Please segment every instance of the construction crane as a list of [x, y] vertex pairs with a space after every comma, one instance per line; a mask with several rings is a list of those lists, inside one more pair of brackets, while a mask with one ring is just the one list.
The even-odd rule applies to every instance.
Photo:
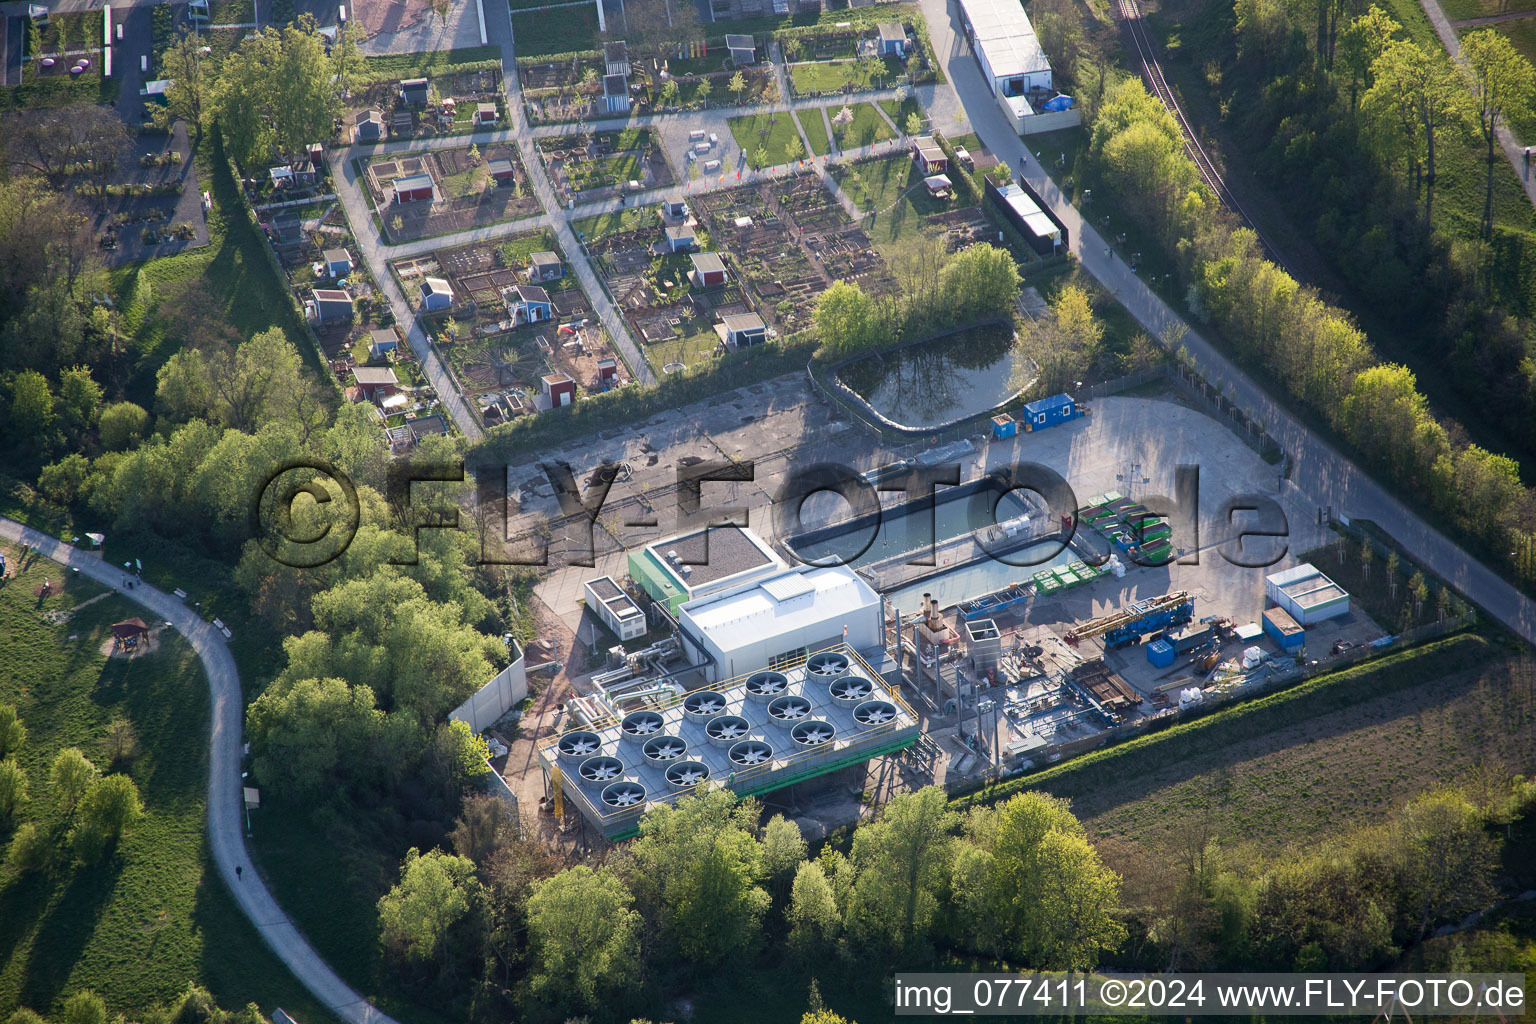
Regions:
[[1064, 638], [1068, 644], [1076, 646], [1080, 641], [1103, 636], [1106, 649], [1117, 649], [1138, 642], [1144, 634], [1184, 625], [1193, 619], [1194, 601], [1187, 592], [1174, 592], [1132, 603], [1111, 614], [1094, 619], [1067, 633]]

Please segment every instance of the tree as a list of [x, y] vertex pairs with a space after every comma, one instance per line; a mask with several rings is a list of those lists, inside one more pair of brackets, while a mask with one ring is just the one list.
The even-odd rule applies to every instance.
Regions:
[[448, 837], [456, 853], [471, 860], [479, 868], [484, 869], [505, 839], [516, 834], [517, 824], [505, 802], [494, 794], [482, 793], [465, 796], [460, 814]]
[[490, 749], [484, 738], [474, 732], [467, 723], [460, 720], [452, 720], [439, 726], [434, 734], [432, 752], [446, 779], [454, 786], [461, 789], [482, 778], [489, 772]]
[[797, 822], [776, 814], [764, 825], [762, 838], [763, 852], [763, 867], [767, 877], [774, 878], [786, 876], [805, 860], [807, 846]]
[[973, 245], [954, 256], [945, 267], [941, 276], [941, 289], [955, 318], [963, 319], [1009, 313], [1018, 297], [1021, 282], [1015, 260], [1006, 250], [987, 244]]
[[104, 1000], [92, 990], [82, 990], [68, 997], [65, 1001], [60, 1020], [62, 1024], [108, 1024], [109, 1016]]
[[785, 147], [787, 162], [792, 163], [799, 161], [805, 154], [805, 150], [804, 145], [798, 134], [788, 141]]
[[954, 842], [950, 833], [958, 818], [947, 809], [944, 790], [930, 785], [916, 792], [899, 794], [883, 807], [879, 818], [855, 831], [851, 859], [855, 875], [846, 912], [849, 929], [868, 941], [891, 952], [912, 949], [923, 942], [942, 904], [949, 876]]
[[336, 41], [332, 48], [332, 58], [334, 65], [337, 84], [343, 98], [348, 96], [363, 83], [365, 64], [358, 45], [358, 32], [354, 19], [348, 19], [338, 27]]
[[1493, 226], [1493, 189], [1497, 132], [1500, 125], [1511, 120], [1520, 120], [1530, 115], [1533, 92], [1536, 92], [1536, 70], [1514, 47], [1508, 37], [1491, 27], [1469, 33], [1462, 39], [1460, 53], [1468, 71], [1476, 118], [1486, 144], [1486, 175], [1484, 221], [1485, 238], [1491, 241]]
[[[200, 139], [204, 128], [204, 115], [210, 104], [213, 85], [202, 64], [201, 41], [197, 36], [183, 33], [162, 54], [162, 78], [170, 82], [164, 96], [164, 103], [150, 102], [146, 106], [156, 127], [167, 131], [176, 120], [187, 121], [196, 138]], [[350, 26], [350, 21], [343, 28]]]
[[14, 706], [7, 704], [0, 704], [0, 759], [18, 753], [26, 741], [27, 731]]
[[1498, 866], [1495, 842], [1485, 829], [1477, 809], [1460, 793], [1441, 789], [1419, 797], [1406, 807], [1398, 827], [1397, 850], [1405, 900], [1418, 943], [1422, 941], [1433, 923], [1443, 920], [1458, 920], [1466, 914], [1487, 904], [1494, 892], [1491, 881]]
[[770, 904], [768, 893], [758, 884], [763, 876], [762, 848], [755, 835], [759, 809], [755, 802], [737, 803], [730, 791], [718, 789], [651, 809], [641, 821], [639, 838], [634, 842], [628, 880], [644, 915], [657, 926], [662, 942], [695, 965], [714, 965], [751, 950], [759, 940], [762, 916]]
[[595, 871], [584, 865], [565, 870], [535, 885], [526, 904], [532, 968], [528, 979], [533, 996], [547, 1004], [579, 1010], [601, 1008], [638, 977], [640, 916], [633, 908], [633, 899], [621, 880], [606, 868]]
[[101, 413], [99, 424], [99, 435], [103, 447], [110, 451], [120, 451], [138, 444], [147, 433], [149, 418], [147, 410], [131, 402], [119, 402], [107, 406]]
[[78, 748], [66, 748], [58, 753], [53, 761], [50, 776], [50, 787], [54, 793], [54, 797], [66, 815], [73, 815], [80, 802], [96, 781], [99, 773], [95, 765], [86, 758]]
[[28, 798], [28, 777], [14, 757], [0, 760], [0, 819], [7, 819], [26, 803]]
[[88, 366], [77, 365], [61, 371], [57, 409], [71, 434], [77, 438], [85, 431], [96, 425], [99, 416], [103, 394], [101, 386], [95, 381]]
[[840, 929], [841, 920], [834, 892], [822, 865], [816, 861], [802, 861], [797, 868], [791, 889], [790, 903], [786, 915], [790, 928], [788, 940], [791, 951], [807, 967], [824, 962]]
[[707, 104], [711, 93], [711, 82], [706, 78], [702, 78], [699, 83], [696, 90], [696, 102], [702, 106]]
[[[279, 29], [270, 27], [243, 43], [224, 59], [211, 103], [232, 154], [242, 167], [256, 164], [276, 153], [294, 155], [315, 140], [328, 137], [340, 105], [334, 67], [326, 55], [312, 18], [302, 15], [296, 24]], [[447, 0], [431, 0], [445, 7]]]
[[450, 0], [428, 0], [428, 5], [432, 12], [437, 15], [441, 26], [446, 30], [446, 20], [450, 7]]
[[1372, 114], [1390, 151], [1403, 157], [1416, 177], [1421, 155], [1424, 163], [1424, 224], [1430, 224], [1436, 168], [1436, 146], [1441, 130], [1463, 127], [1471, 117], [1470, 100], [1463, 84], [1442, 48], [1435, 46], [1432, 52], [1410, 40], [1392, 40], [1371, 65], [1374, 82], [1363, 98], [1363, 107]]
[[844, 281], [836, 281], [818, 297], [812, 317], [821, 343], [831, 354], [847, 354], [873, 345], [890, 336], [888, 325], [881, 321], [877, 312], [877, 303], [854, 284]]
[[1372, 83], [1371, 66], [1391, 39], [1401, 31], [1401, 25], [1377, 6], [1372, 5], [1367, 12], [1354, 20], [1343, 32], [1339, 41], [1339, 52], [1350, 74], [1349, 109], [1354, 112], [1359, 91], [1362, 86], [1368, 89]]
[[754, 168], [760, 170], [768, 166], [768, 154], [764, 146], [760, 145], [754, 150], [751, 159], [751, 163]]
[[662, 85], [659, 95], [659, 103], [664, 108], [670, 108], [677, 104], [680, 91], [680, 87], [675, 79], [670, 78]]
[[247, 713], [247, 729], [258, 776], [277, 793], [298, 798], [312, 798], [335, 787], [344, 765], [359, 769], [370, 762], [375, 740], [383, 726], [383, 714], [374, 705], [374, 692], [367, 686], [349, 686], [345, 680], [337, 678], [300, 679], [288, 685], [274, 684], [252, 703]]
[[54, 396], [46, 378], [35, 370], [28, 370], [14, 376], [10, 382], [7, 418], [16, 437], [37, 438], [48, 435], [54, 422]]
[[728, 87], [736, 96], [736, 102], [739, 107], [741, 101], [741, 95], [746, 87], [746, 80], [742, 71], [737, 70], [729, 80]]
[[136, 757], [139, 749], [136, 729], [129, 719], [122, 717], [117, 717], [109, 724], [105, 740], [105, 746], [109, 761], [114, 765], [124, 765]]
[[141, 798], [134, 782], [127, 775], [115, 774], [100, 779], [92, 784], [79, 804], [79, 819], [76, 828], [95, 832], [110, 842], [120, 837], [127, 827], [142, 817], [143, 809]]
[[922, 130], [923, 119], [919, 113], [914, 110], [907, 115], [904, 125], [906, 134], [910, 136], [920, 134]]
[[423, 855], [413, 846], [402, 861], [399, 881], [378, 902], [381, 938], [386, 949], [403, 960], [417, 964], [437, 958], [447, 943], [451, 929], [468, 917], [481, 898], [481, 886], [475, 875], [474, 865], [468, 858], [448, 854], [435, 849]]
[[1050, 306], [1062, 335], [1080, 350], [1086, 363], [1091, 366], [1098, 357], [1105, 330], [1104, 325], [1095, 318], [1091, 294], [1080, 285], [1069, 283], [1061, 287]]

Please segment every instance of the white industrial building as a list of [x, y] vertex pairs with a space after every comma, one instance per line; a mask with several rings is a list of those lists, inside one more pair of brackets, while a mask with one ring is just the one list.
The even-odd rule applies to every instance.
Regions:
[[1020, 134], [1058, 129], [1081, 123], [1080, 113], [1074, 109], [1041, 113], [1030, 103], [1030, 93], [1043, 100], [1053, 91], [1052, 69], [1034, 29], [1018, 0], [958, 0], [966, 36], [983, 74], [1000, 106]]
[[1266, 576], [1265, 584], [1266, 596], [1270, 602], [1282, 608], [1301, 626], [1307, 627], [1324, 620], [1348, 614], [1350, 609], [1348, 593], [1311, 564], [1303, 564]]
[[587, 607], [611, 630], [622, 640], [631, 640], [644, 635], [647, 630], [646, 617], [633, 599], [608, 575], [585, 582], [584, 587]]
[[772, 669], [795, 662], [816, 651], [843, 642], [856, 651], [877, 648], [882, 644], [882, 609], [880, 596], [850, 567], [839, 566], [790, 570], [743, 587], [682, 603], [679, 614], [685, 656], [694, 663], [705, 665], [705, 676], [712, 682], [765, 668]]

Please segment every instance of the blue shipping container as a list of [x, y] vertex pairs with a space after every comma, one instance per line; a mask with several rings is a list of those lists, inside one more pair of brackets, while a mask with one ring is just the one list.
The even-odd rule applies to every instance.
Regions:
[[1262, 621], [1264, 631], [1287, 653], [1294, 653], [1305, 645], [1305, 632], [1284, 609], [1276, 607], [1263, 612]]
[[1156, 640], [1146, 646], [1147, 658], [1150, 664], [1155, 667], [1164, 668], [1171, 666], [1176, 658], [1173, 646], [1166, 640]]
[[1040, 430], [1072, 420], [1077, 416], [1075, 401], [1070, 395], [1064, 393], [1029, 403], [1024, 406], [1026, 421], [1030, 430]]

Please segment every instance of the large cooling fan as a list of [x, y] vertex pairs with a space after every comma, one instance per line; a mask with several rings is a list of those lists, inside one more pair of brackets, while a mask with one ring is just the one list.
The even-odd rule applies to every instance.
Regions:
[[746, 720], [736, 716], [724, 716], [712, 720], [706, 728], [707, 736], [714, 740], [738, 740], [744, 738], [749, 730], [749, 725]]
[[806, 662], [806, 670], [809, 675], [827, 682], [840, 678], [849, 672], [849, 661], [845, 655], [828, 651], [813, 656]]
[[594, 733], [582, 731], [568, 733], [559, 740], [558, 750], [561, 755], [571, 758], [583, 758], [595, 754], [600, 748], [600, 740]]
[[831, 684], [829, 691], [834, 699], [841, 701], [859, 701], [867, 699], [873, 692], [872, 683], [866, 679], [854, 676], [845, 676]]
[[654, 738], [647, 742], [643, 749], [644, 754], [649, 760], [666, 762], [678, 759], [685, 753], [687, 748], [684, 741], [676, 737], [663, 736]]
[[792, 737], [794, 741], [804, 746], [810, 747], [822, 745], [831, 741], [835, 735], [835, 728], [828, 723], [820, 721], [801, 722], [792, 731]]
[[610, 782], [620, 777], [623, 773], [623, 763], [616, 758], [608, 756], [596, 756], [583, 761], [579, 768], [579, 773], [583, 779], [593, 782]]
[[790, 695], [778, 698], [770, 703], [768, 711], [771, 718], [782, 723], [793, 722], [804, 718], [811, 713], [811, 705], [809, 701], [802, 697]]
[[680, 788], [690, 788], [698, 785], [707, 779], [709, 775], [709, 768], [698, 761], [685, 761], [670, 766], [666, 772], [666, 777], [669, 783]]
[[624, 808], [635, 807], [643, 803], [646, 793], [644, 787], [637, 783], [626, 781], [613, 784], [602, 791], [602, 800], [604, 804], [618, 808]]
[[660, 733], [663, 726], [662, 716], [652, 711], [638, 711], [628, 715], [621, 721], [621, 731], [627, 738], [640, 738]]
[[712, 716], [723, 712], [726, 707], [726, 699], [720, 694], [713, 691], [698, 691], [685, 697], [684, 710], [686, 714], [700, 718]]
[[748, 767], [764, 764], [772, 759], [772, 748], [765, 742], [754, 740], [748, 740], [737, 744], [730, 749], [729, 758], [735, 764]]
[[884, 701], [868, 701], [856, 707], [853, 714], [856, 721], [862, 725], [871, 726], [883, 725], [896, 720], [896, 708], [891, 704]]
[[763, 699], [781, 694], [787, 689], [787, 678], [781, 674], [776, 672], [757, 673], [750, 677], [745, 684], [747, 692], [758, 699]]

